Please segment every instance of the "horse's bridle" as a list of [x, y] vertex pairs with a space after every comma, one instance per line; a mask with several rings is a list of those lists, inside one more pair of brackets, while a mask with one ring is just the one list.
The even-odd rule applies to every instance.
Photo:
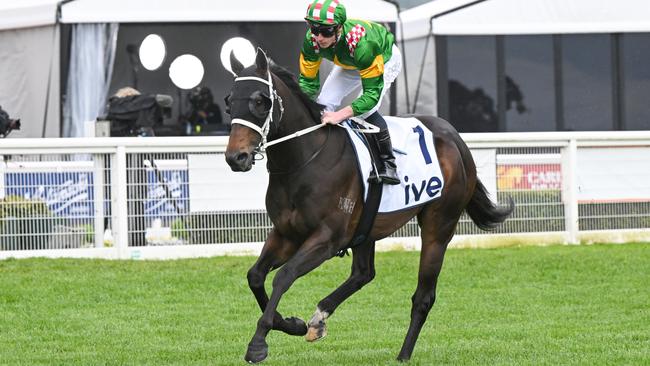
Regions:
[[270, 145], [267, 141], [267, 138], [273, 118], [275, 103], [277, 99], [280, 110], [280, 115], [278, 120], [278, 124], [280, 122], [284, 113], [284, 109], [281, 97], [279, 96], [274, 88], [270, 70], [268, 72], [268, 80], [254, 76], [236, 77], [234, 82], [243, 81], [256, 81], [268, 85], [269, 93], [269, 98], [271, 102], [271, 105], [264, 123], [261, 127], [254, 123], [243, 119], [237, 118], [231, 119], [231, 124], [240, 124], [250, 128], [260, 134], [262, 138], [261, 145], [263, 148]]
[[268, 79], [264, 79], [259, 77], [254, 76], [236, 77], [234, 82], [243, 81], [256, 81], [268, 85], [271, 105], [264, 123], [261, 127], [250, 121], [238, 118], [234, 118], [231, 120], [231, 124], [240, 124], [252, 129], [261, 135], [262, 139], [259, 148], [265, 149], [268, 147], [311, 132], [325, 126], [324, 124], [318, 124], [298, 131], [294, 133], [271, 141], [267, 141], [267, 137], [270, 129], [270, 126], [273, 121], [273, 116], [275, 104], [275, 100], [277, 100], [280, 110], [280, 116], [277, 123], [281, 122], [284, 111], [282, 99], [278, 94], [274, 87], [270, 70], [268, 70]]

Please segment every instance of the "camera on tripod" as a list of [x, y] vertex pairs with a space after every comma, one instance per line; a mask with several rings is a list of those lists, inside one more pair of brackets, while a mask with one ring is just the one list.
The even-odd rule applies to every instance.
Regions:
[[20, 130], [20, 119], [11, 119], [6, 111], [5, 112], [0, 105], [0, 137], [5, 138], [13, 130]]
[[180, 121], [185, 124], [185, 135], [227, 135], [229, 132], [229, 125], [223, 123], [220, 107], [214, 101], [212, 91], [207, 87], [203, 86], [199, 86], [194, 88], [189, 92], [188, 97], [190, 108], [187, 114], [181, 116]]
[[156, 136], [156, 129], [162, 127], [164, 118], [170, 118], [173, 101], [173, 97], [162, 94], [154, 94], [144, 95], [132, 88], [127, 87], [121, 89], [114, 95], [109, 98], [108, 105], [108, 112], [105, 117], [98, 119], [98, 123], [108, 122], [110, 125], [110, 136], [119, 137], [150, 136]]

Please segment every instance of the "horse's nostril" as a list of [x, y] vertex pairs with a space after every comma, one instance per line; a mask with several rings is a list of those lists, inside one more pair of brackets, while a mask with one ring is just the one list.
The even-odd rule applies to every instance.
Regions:
[[251, 154], [246, 152], [237, 152], [239, 153], [226, 154], [226, 161], [233, 171], [246, 171], [250, 170], [251, 166], [250, 167]]
[[242, 163], [242, 162], [246, 162], [248, 160], [249, 154], [244, 152], [240, 153], [236, 156], [236, 158], [237, 162]]

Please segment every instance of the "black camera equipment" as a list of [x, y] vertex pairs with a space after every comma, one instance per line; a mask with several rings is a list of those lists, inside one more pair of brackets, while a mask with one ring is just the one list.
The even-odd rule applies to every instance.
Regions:
[[163, 126], [163, 117], [171, 117], [171, 107], [173, 103], [173, 98], [167, 95], [158, 94], [156, 95], [133, 95], [122, 97], [113, 96], [109, 99], [108, 106], [108, 114], [103, 118], [110, 121], [110, 135], [123, 137], [128, 136], [154, 136], [156, 128]]
[[220, 107], [214, 101], [213, 95], [211, 91], [208, 87], [200, 86], [193, 89], [189, 92], [188, 97], [190, 105], [189, 113], [181, 117], [181, 121], [184, 121], [186, 125], [186, 135], [204, 134], [215, 135], [225, 135], [229, 133], [229, 126], [223, 123]]
[[9, 135], [12, 130], [20, 130], [20, 119], [11, 119], [6, 111], [5, 112], [0, 105], [0, 137], [4, 138]]

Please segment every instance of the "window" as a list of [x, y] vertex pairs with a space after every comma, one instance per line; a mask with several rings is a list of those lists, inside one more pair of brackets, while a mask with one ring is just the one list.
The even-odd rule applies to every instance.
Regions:
[[562, 35], [562, 75], [564, 126], [564, 130], [586, 131], [591, 130], [614, 130], [613, 121], [612, 73], [611, 35]]
[[459, 37], [447, 37], [449, 118], [450, 122], [461, 132], [475, 132], [498, 131], [498, 120], [496, 106], [497, 91], [496, 64], [496, 46], [495, 37], [489, 36], [457, 36]]
[[552, 131], [556, 130], [554, 69], [553, 60], [553, 43], [552, 36], [542, 35], [534, 36], [504, 36], [505, 79], [505, 97], [506, 131]]
[[647, 66], [650, 61], [650, 34], [646, 33], [642, 34], [623, 34], [622, 41], [623, 93], [623, 102], [624, 128], [628, 130], [650, 130], [650, 67]]
[[650, 33], [616, 34], [517, 35], [493, 36], [452, 36], [436, 37], [438, 97], [438, 113], [447, 119], [461, 132], [524, 131], [608, 131], [620, 129], [635, 130], [650, 130], [650, 70], [647, 66], [650, 55]]

